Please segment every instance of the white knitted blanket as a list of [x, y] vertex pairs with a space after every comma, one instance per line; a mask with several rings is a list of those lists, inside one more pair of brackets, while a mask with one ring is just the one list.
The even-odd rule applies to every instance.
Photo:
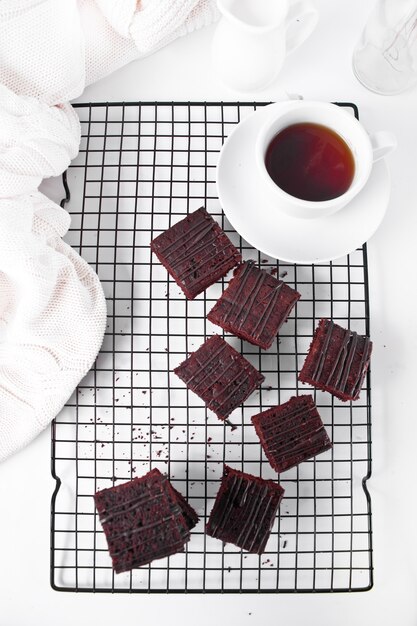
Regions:
[[214, 0], [48, 0], [0, 0], [0, 461], [25, 445], [43, 429], [61, 409], [78, 383], [91, 367], [102, 343], [106, 319], [105, 299], [99, 280], [92, 268], [62, 240], [70, 225], [70, 216], [37, 190], [43, 178], [60, 175], [79, 151], [80, 132], [78, 117], [67, 102], [81, 94], [85, 86], [139, 56], [149, 54], [179, 36], [212, 22], [217, 16]]

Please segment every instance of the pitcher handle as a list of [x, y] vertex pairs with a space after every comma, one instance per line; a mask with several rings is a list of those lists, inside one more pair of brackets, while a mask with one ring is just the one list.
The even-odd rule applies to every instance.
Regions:
[[[286, 30], [287, 34], [286, 43], [286, 48], [288, 54], [300, 46], [310, 35], [316, 26], [317, 24], [319, 15], [317, 10], [309, 0], [299, 0], [291, 5], [286, 20]], [[304, 23], [300, 24], [296, 23], [302, 19]], [[295, 32], [289, 33], [290, 30]]]

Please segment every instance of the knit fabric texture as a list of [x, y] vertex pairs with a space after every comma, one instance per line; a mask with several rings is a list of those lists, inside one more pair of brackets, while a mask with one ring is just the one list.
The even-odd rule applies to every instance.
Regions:
[[77, 155], [80, 141], [80, 127], [78, 118], [68, 101], [80, 95], [86, 85], [99, 79], [138, 57], [149, 54], [175, 39], [216, 19], [218, 11], [213, 0], [40, 0], [0, 0], [0, 364], [0, 462], [27, 444], [58, 414], [80, 381], [92, 366], [102, 343], [106, 322], [106, 304], [102, 288], [96, 273], [62, 238], [68, 230], [71, 221], [68, 213], [38, 190], [43, 179], [60, 175]]

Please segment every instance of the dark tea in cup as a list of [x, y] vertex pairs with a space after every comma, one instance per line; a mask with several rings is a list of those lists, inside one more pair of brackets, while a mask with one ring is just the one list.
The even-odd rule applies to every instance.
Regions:
[[291, 196], [304, 200], [320, 202], [336, 198], [344, 194], [350, 188], [355, 172], [355, 161], [351, 150], [342, 137], [332, 129], [320, 124], [308, 122], [303, 122], [290, 125], [283, 129], [274, 136], [267, 148], [265, 156], [265, 166], [269, 175], [278, 187]]

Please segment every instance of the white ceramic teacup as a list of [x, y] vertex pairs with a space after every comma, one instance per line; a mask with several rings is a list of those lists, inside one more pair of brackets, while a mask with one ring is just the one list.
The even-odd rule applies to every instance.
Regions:
[[[396, 140], [393, 134], [385, 131], [379, 131], [370, 136], [356, 118], [344, 109], [334, 104], [314, 101], [292, 101], [270, 105], [271, 113], [267, 121], [261, 128], [258, 135], [255, 148], [257, 165], [264, 190], [273, 201], [277, 209], [297, 218], [309, 218], [322, 217], [336, 212], [346, 205], [359, 193], [366, 183], [370, 175], [373, 163], [384, 157], [396, 147]], [[280, 188], [269, 175], [265, 163], [266, 151], [273, 138], [281, 131], [289, 126], [304, 122], [318, 124], [328, 127], [339, 135], [347, 144], [352, 152], [355, 164], [354, 176], [350, 187], [341, 195], [329, 200], [321, 201], [304, 200], [289, 194]]]

